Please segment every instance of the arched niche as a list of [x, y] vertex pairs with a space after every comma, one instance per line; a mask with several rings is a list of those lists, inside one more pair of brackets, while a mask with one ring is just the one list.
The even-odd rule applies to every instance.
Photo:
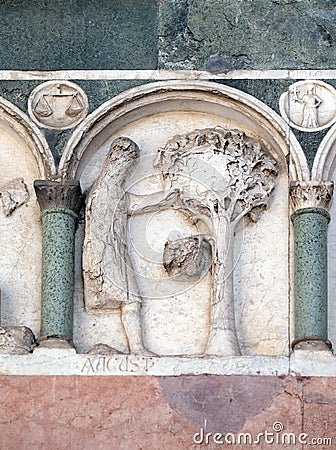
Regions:
[[[65, 149], [60, 163], [59, 176], [65, 179], [80, 179], [83, 190], [88, 191], [100, 172], [103, 162], [112, 142], [122, 135], [133, 140], [140, 147], [141, 156], [137, 168], [128, 181], [128, 189], [132, 194], [145, 195], [158, 190], [159, 186], [155, 180], [148, 182], [153, 172], [153, 162], [159, 149], [175, 136], [220, 126], [226, 129], [243, 131], [249, 139], [259, 142], [263, 148], [277, 163], [278, 175], [270, 206], [256, 224], [250, 224], [236, 231], [234, 283], [235, 308], [239, 342], [243, 354], [288, 355], [289, 343], [288, 329], [290, 304], [289, 293], [289, 220], [288, 187], [290, 180], [309, 180], [309, 172], [305, 157], [299, 144], [282, 118], [260, 101], [236, 89], [210, 82], [170, 82], [149, 84], [129, 90], [105, 103], [85, 119], [75, 131]], [[162, 249], [169, 233], [175, 231], [182, 232], [185, 226], [184, 219], [177, 216], [171, 218], [167, 212], [134, 224], [134, 240], [129, 242], [135, 267], [155, 282], [143, 282], [140, 288], [144, 300], [143, 319], [145, 340], [148, 348], [157, 354], [201, 354], [209, 329], [209, 275], [195, 287], [179, 294], [162, 298], [152, 298], [150, 293], [160, 289], [160, 277], [166, 276], [162, 267]], [[81, 274], [79, 269], [77, 275], [75, 330], [75, 342], [80, 351], [100, 342], [106, 343], [123, 351], [127, 347], [120, 327], [120, 318], [115, 311], [87, 314], [82, 309], [82, 297]], [[148, 251], [156, 255], [155, 267], [145, 268], [140, 253]], [[80, 267], [80, 251], [77, 255], [77, 267]], [[84, 231], [82, 227], [78, 234], [83, 236]]]
[[[335, 347], [336, 339], [336, 331], [334, 325], [336, 321], [336, 304], [335, 300], [336, 284], [336, 203], [334, 198], [333, 200], [330, 209], [331, 220], [329, 224], [328, 233], [328, 294], [329, 299], [328, 306], [328, 337]], [[333, 181], [336, 185], [336, 125], [333, 125], [328, 132], [320, 144], [314, 160], [312, 171], [312, 180], [321, 181]]]
[[41, 244], [41, 228], [39, 219], [40, 213], [36, 200], [33, 185], [34, 179], [54, 178], [56, 171], [52, 155], [44, 136], [24, 113], [5, 99], [0, 98], [0, 189], [2, 198], [0, 200], [0, 273], [1, 311], [2, 325], [25, 325], [29, 327], [35, 332], [39, 331], [40, 312]]

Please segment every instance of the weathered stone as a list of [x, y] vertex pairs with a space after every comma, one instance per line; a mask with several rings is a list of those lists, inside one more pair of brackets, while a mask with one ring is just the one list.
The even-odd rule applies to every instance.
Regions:
[[74, 83], [67, 81], [50, 81], [40, 85], [31, 92], [28, 102], [28, 110], [31, 118], [41, 127], [50, 129], [61, 130], [72, 128], [79, 124], [85, 117], [88, 111], [88, 102], [86, 94], [80, 86]]
[[313, 81], [299, 81], [290, 86], [288, 90], [281, 95], [280, 100], [280, 110], [283, 117], [288, 122], [290, 126], [303, 131], [310, 132], [318, 131], [331, 126], [336, 121], [334, 112], [336, 107], [336, 90], [330, 85], [321, 81]]
[[33, 333], [29, 328], [22, 326], [18, 326], [6, 327], [0, 326], [0, 353], [11, 354], [16, 354], [23, 355], [32, 352], [35, 346], [35, 337]]
[[309, 435], [307, 441], [319, 446], [324, 449], [333, 448], [335, 444], [336, 432], [335, 419], [334, 421], [336, 406], [335, 389], [336, 387], [335, 378], [312, 378], [309, 383], [306, 383], [303, 389], [303, 410], [304, 414], [303, 419], [303, 431]]
[[[258, 0], [254, 1], [216, 0], [210, 3], [199, 0], [188, 2], [184, 0], [165, 0], [160, 3], [159, 32], [160, 68], [189, 69], [200, 69], [208, 66], [211, 56], [216, 55], [235, 69], [254, 68], [331, 68], [331, 61], [335, 61], [335, 34], [333, 2], [329, 0], [322, 3], [317, 0], [285, 1], [270, 1]], [[174, 12], [178, 20], [172, 20]], [[302, 36], [304, 36], [304, 45], [302, 45]]]
[[90, 354], [95, 355], [93, 354], [106, 355], [116, 355], [122, 353], [108, 345], [100, 343], [95, 345], [86, 353]]
[[1, 186], [0, 187], [0, 196], [4, 211], [6, 216], [12, 215], [13, 211], [27, 202], [29, 198], [29, 193], [26, 184], [22, 178], [17, 178]]

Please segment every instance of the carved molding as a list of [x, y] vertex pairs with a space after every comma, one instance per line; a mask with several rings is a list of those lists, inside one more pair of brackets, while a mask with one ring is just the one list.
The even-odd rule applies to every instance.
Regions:
[[[222, 122], [226, 122], [228, 117], [232, 118], [235, 123], [245, 123], [247, 134], [262, 137], [263, 141], [269, 143], [277, 156], [278, 161], [284, 163], [288, 153], [288, 142], [290, 142], [291, 156], [289, 167], [289, 173], [290, 179], [309, 179], [309, 170], [305, 156], [295, 136], [289, 130], [284, 121], [279, 115], [257, 99], [241, 91], [225, 85], [207, 81], [189, 81], [167, 80], [163, 82], [150, 83], [128, 90], [104, 103], [101, 107], [90, 114], [83, 123], [79, 124], [63, 151], [59, 167], [59, 175], [65, 178], [71, 179], [79, 177], [79, 167], [93, 156], [96, 148], [93, 143], [100, 133], [104, 133], [117, 119], [119, 129], [127, 126], [135, 121], [151, 115], [155, 116], [161, 111], [165, 111], [169, 104], [169, 111], [178, 113], [183, 110], [213, 114], [216, 107], [216, 114], [222, 117]], [[85, 139], [81, 139], [85, 133]]]
[[67, 208], [78, 214], [84, 202], [84, 196], [82, 195], [79, 181], [74, 180], [72, 181], [61, 181], [61, 182], [45, 180], [35, 180], [34, 185], [35, 190], [38, 202], [42, 211], [51, 208]]
[[322, 208], [327, 210], [330, 208], [333, 194], [334, 184], [332, 181], [292, 181], [290, 184], [290, 197], [295, 210], [305, 208]]

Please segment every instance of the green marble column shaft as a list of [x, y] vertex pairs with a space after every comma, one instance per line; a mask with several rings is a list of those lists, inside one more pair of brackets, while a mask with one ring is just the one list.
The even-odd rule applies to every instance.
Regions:
[[74, 283], [74, 247], [75, 227], [78, 217], [72, 210], [64, 208], [51, 208], [43, 211], [41, 216], [42, 220], [43, 233], [42, 250], [42, 297], [41, 320], [41, 336], [63, 336], [69, 339], [72, 339], [73, 323], [73, 305]]
[[46, 339], [54, 337], [71, 341], [73, 333], [73, 306], [74, 284], [74, 261], [75, 233], [78, 214], [82, 204], [82, 198], [79, 185], [77, 181], [58, 182], [39, 180], [34, 183], [37, 198], [42, 211], [41, 215], [43, 235], [42, 248], [42, 291], [41, 314], [41, 339]]
[[327, 264], [327, 237], [328, 225], [330, 218], [329, 212], [322, 208], [317, 208], [310, 207], [299, 209], [293, 213], [292, 218], [294, 229], [294, 262], [295, 266], [294, 273], [295, 311], [295, 339], [298, 340], [308, 337], [315, 337], [327, 340], [328, 316], [327, 312], [328, 306], [328, 296], [327, 287], [328, 283]]

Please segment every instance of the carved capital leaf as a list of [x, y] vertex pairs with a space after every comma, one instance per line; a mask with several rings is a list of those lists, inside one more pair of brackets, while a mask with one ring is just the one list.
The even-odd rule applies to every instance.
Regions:
[[61, 182], [45, 180], [35, 180], [34, 186], [38, 202], [42, 211], [51, 208], [67, 208], [78, 214], [83, 204], [84, 198], [81, 192], [79, 181], [74, 180], [70, 181], [61, 181]]
[[333, 194], [334, 183], [331, 181], [293, 181], [290, 185], [290, 196], [295, 210], [299, 209], [312, 207], [317, 208], [329, 209], [330, 207]]

